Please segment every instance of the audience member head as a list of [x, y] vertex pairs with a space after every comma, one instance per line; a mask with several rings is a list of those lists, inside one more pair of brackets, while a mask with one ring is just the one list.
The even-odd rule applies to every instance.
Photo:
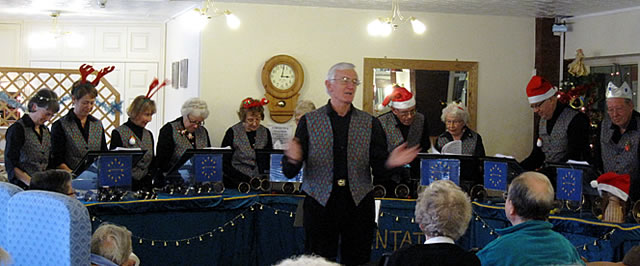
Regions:
[[455, 102], [450, 103], [442, 110], [441, 121], [445, 123], [446, 129], [451, 135], [456, 136], [460, 136], [463, 132], [464, 127], [466, 126], [469, 120], [469, 114], [465, 106]]
[[71, 185], [72, 175], [65, 170], [52, 169], [44, 171], [35, 173], [32, 177], [30, 184], [30, 190], [42, 190], [61, 193], [75, 198], [75, 192]]
[[38, 91], [34, 96], [29, 99], [28, 104], [28, 109], [30, 117], [36, 125], [43, 125], [53, 117], [60, 109], [59, 104], [60, 106], [56, 93], [49, 89], [43, 88]]
[[204, 120], [208, 117], [209, 113], [207, 103], [203, 100], [199, 98], [190, 98], [182, 105], [181, 112], [185, 129], [190, 132], [194, 132], [199, 127], [204, 125]]
[[322, 257], [315, 255], [300, 255], [298, 256], [294, 256], [290, 258], [285, 259], [274, 265], [277, 266], [297, 266], [301, 265], [308, 266], [337, 266], [341, 264], [329, 261]]
[[622, 262], [626, 265], [629, 266], [633, 266], [640, 265], [640, 244], [636, 246], [632, 247], [625, 255]]
[[312, 101], [307, 100], [303, 100], [298, 102], [296, 107], [294, 111], [294, 115], [296, 124], [298, 124], [298, 123], [300, 119], [303, 115], [316, 109], [316, 107]]
[[127, 113], [131, 121], [138, 126], [144, 127], [152, 120], [152, 116], [156, 113], [156, 106], [154, 101], [142, 95], [135, 98], [129, 106], [127, 110]]
[[264, 98], [261, 100], [248, 97], [243, 99], [240, 105], [237, 113], [240, 120], [243, 124], [247, 132], [255, 131], [259, 128], [261, 120], [264, 120], [264, 105], [268, 104], [268, 101]]
[[448, 180], [439, 180], [432, 183], [423, 191], [419, 194], [415, 208], [415, 213], [416, 221], [421, 229], [425, 234], [427, 238], [443, 236], [456, 240], [464, 234], [468, 226], [472, 214], [470, 199], [456, 184]]
[[536, 172], [526, 172], [521, 174], [512, 181], [508, 190], [507, 200], [505, 204], [505, 212], [507, 217], [513, 225], [530, 220], [547, 220], [549, 212], [553, 207], [554, 191], [549, 179], [543, 174]]
[[0, 248], [0, 266], [5, 266], [12, 265], [13, 263], [11, 256], [1, 247]]
[[131, 233], [125, 226], [119, 226], [107, 223], [102, 223], [93, 234], [91, 240], [91, 253], [101, 256], [119, 265], [128, 265], [132, 251]]

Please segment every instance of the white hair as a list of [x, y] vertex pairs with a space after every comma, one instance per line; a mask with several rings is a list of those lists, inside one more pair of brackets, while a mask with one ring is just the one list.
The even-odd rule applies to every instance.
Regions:
[[91, 240], [91, 253], [99, 255], [119, 265], [120, 265], [128, 261], [130, 256], [132, 253], [132, 249], [131, 232], [125, 227], [107, 223], [102, 223], [93, 234]]
[[298, 266], [302, 265], [307, 266], [339, 266], [340, 264], [333, 262], [329, 261], [322, 257], [315, 255], [300, 255], [296, 256], [282, 260], [273, 266]]
[[456, 240], [464, 234], [471, 218], [472, 208], [469, 197], [454, 183], [448, 180], [439, 180], [430, 184], [425, 190], [420, 193], [415, 206], [415, 216], [416, 220], [427, 237], [446, 236]]
[[316, 107], [314, 103], [312, 101], [308, 100], [302, 100], [298, 102], [296, 107], [294, 111], [294, 115], [296, 116], [303, 115], [316, 109]]
[[[341, 62], [334, 65], [329, 69], [326, 80], [328, 81], [335, 78], [335, 75], [336, 71], [341, 70], [348, 70], [355, 69], [355, 65], [351, 63], [345, 62]], [[329, 93], [328, 88], [326, 88], [326, 91], [328, 95]]]
[[462, 104], [461, 103], [459, 104], [455, 102], [451, 102], [453, 103], [449, 103], [446, 107], [442, 109], [442, 112], [441, 119], [443, 123], [447, 123], [446, 122], [447, 115], [451, 114], [452, 115], [458, 119], [461, 119], [464, 123], [466, 125], [468, 124], [469, 118], [469, 114], [466, 107]]
[[183, 117], [185, 117], [189, 115], [192, 115], [197, 117], [201, 117], [205, 119], [208, 117], [209, 113], [208, 107], [206, 102], [200, 98], [194, 97], [195, 98], [191, 98], [184, 102], [181, 109], [181, 113]]

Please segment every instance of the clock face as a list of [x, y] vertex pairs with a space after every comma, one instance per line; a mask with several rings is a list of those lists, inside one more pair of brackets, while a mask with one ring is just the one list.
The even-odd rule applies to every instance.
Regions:
[[296, 81], [296, 77], [293, 69], [290, 65], [286, 64], [278, 64], [271, 70], [270, 75], [270, 80], [274, 87], [280, 90], [285, 90], [290, 88]]

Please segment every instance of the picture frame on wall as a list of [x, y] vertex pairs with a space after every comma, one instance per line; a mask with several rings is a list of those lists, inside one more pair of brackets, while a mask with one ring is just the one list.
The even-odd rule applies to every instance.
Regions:
[[178, 61], [172, 63], [172, 69], [171, 78], [172, 76], [171, 84], [172, 88], [177, 89], [179, 88], [179, 82], [180, 66], [180, 62]]
[[187, 88], [188, 86], [188, 60], [187, 58], [180, 60], [180, 81], [179, 79], [180, 84], [180, 88]]

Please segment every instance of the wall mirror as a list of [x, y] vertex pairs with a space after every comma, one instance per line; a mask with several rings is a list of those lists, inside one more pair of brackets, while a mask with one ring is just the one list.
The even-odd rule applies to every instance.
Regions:
[[414, 93], [416, 100], [416, 110], [424, 115], [429, 125], [430, 136], [436, 136], [445, 131], [445, 125], [440, 121], [441, 112], [444, 107], [442, 102], [460, 101], [467, 106], [470, 116], [467, 126], [476, 131], [477, 84], [478, 68], [478, 62], [396, 59], [378, 58], [364, 58], [363, 95], [363, 109], [373, 115], [377, 116], [389, 111], [388, 107], [382, 107], [382, 101], [392, 90], [392, 85], [396, 84], [406, 88]]

